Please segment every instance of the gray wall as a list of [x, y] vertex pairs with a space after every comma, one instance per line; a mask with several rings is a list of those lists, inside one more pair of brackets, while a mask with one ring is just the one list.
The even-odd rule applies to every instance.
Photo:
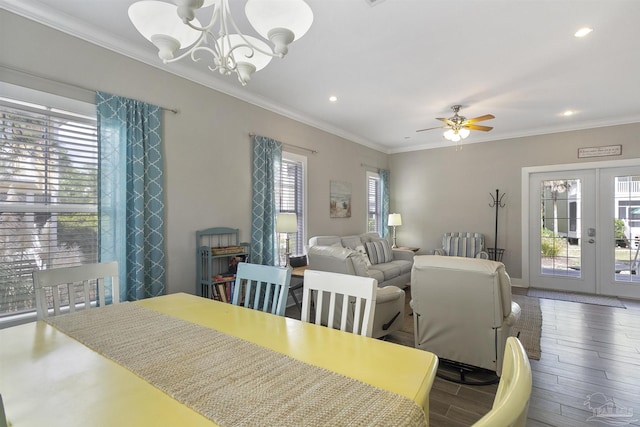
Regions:
[[[249, 133], [261, 134], [284, 142], [318, 150], [318, 155], [298, 150], [290, 150], [308, 157], [308, 236], [337, 233], [352, 234], [364, 232], [366, 228], [366, 171], [362, 163], [387, 168], [387, 155], [276, 114], [157, 69], [4, 11], [0, 9], [0, 67], [0, 80], [78, 99], [93, 101], [95, 96], [88, 91], [55, 82], [62, 81], [81, 87], [108, 92], [179, 110], [179, 114], [164, 112], [164, 132], [166, 192], [166, 227], [168, 266], [168, 292], [195, 292], [195, 230], [218, 226], [240, 228], [241, 239], [248, 241], [250, 232], [251, 190]], [[353, 194], [351, 219], [329, 219], [329, 184], [332, 179], [351, 183]], [[7, 69], [19, 69], [24, 73], [15, 73]], [[41, 80], [27, 74], [46, 77]]]
[[[447, 231], [476, 231], [485, 234], [488, 248], [494, 246], [495, 208], [489, 207], [496, 189], [506, 194], [502, 202], [507, 206], [499, 210], [498, 247], [506, 249], [503, 260], [512, 278], [522, 278], [521, 221], [521, 175], [523, 167], [583, 163], [587, 168], [590, 162], [640, 158], [640, 124], [625, 125], [465, 145], [458, 152], [454, 147], [390, 155], [393, 207], [403, 216], [403, 226], [397, 229], [398, 243], [428, 249], [441, 247], [442, 234]], [[579, 147], [589, 147], [622, 144], [622, 156], [578, 159], [577, 154]]]
[[[387, 155], [249, 104], [41, 25], [0, 10], [0, 65], [45, 77], [40, 79], [0, 68], [0, 80], [79, 99], [93, 101], [92, 93], [54, 82], [68, 82], [77, 86], [121, 95], [180, 110], [178, 115], [166, 112], [164, 128], [167, 222], [168, 292], [195, 292], [195, 230], [216, 226], [240, 227], [242, 240], [250, 240], [250, 152], [249, 133], [262, 134], [284, 142], [318, 150], [318, 155], [292, 150], [308, 157], [308, 236], [327, 234], [357, 234], [366, 230], [365, 169], [362, 164], [389, 168], [391, 172], [391, 210], [403, 214], [403, 226], [397, 228], [398, 244], [417, 246], [426, 249], [439, 247], [442, 233], [453, 230], [482, 232], [488, 237], [488, 245], [493, 245], [495, 210], [488, 206], [496, 188], [507, 194], [504, 200], [506, 207], [500, 210], [499, 247], [507, 249], [504, 260], [512, 277], [521, 278], [521, 168], [531, 166], [585, 162], [598, 159], [577, 159], [577, 147], [623, 144], [623, 156], [605, 159], [640, 158], [640, 124], [620, 126], [466, 145], [459, 152], [453, 147]], [[332, 179], [352, 183], [352, 217], [348, 219], [329, 219], [329, 184]]]

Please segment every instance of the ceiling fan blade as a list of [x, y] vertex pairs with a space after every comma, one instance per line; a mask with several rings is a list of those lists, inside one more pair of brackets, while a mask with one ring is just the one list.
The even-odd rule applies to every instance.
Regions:
[[468, 124], [486, 120], [493, 119], [496, 117], [491, 114], [486, 114], [488, 115], [485, 115], [469, 119], [468, 118], [465, 122], [465, 124]]
[[428, 128], [424, 129], [416, 130], [416, 132], [428, 131], [429, 130], [439, 129], [448, 128], [448, 126], [438, 126], [440, 127], [436, 127]]
[[447, 118], [436, 118], [436, 120], [438, 120], [442, 121], [446, 123], [450, 126], [452, 126], [456, 124], [449, 119]]
[[471, 130], [485, 131], [489, 131], [493, 129], [493, 127], [478, 125], [468, 124], [462, 126]]

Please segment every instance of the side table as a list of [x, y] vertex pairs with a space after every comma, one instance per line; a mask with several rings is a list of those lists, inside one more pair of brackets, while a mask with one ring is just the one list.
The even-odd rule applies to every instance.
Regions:
[[409, 250], [414, 252], [414, 253], [418, 251], [421, 248], [416, 247], [412, 247], [401, 246], [393, 248], [393, 249], [402, 250]]
[[[290, 285], [289, 292], [299, 309], [300, 313], [302, 313], [302, 308], [301, 303], [296, 296], [294, 291], [303, 288], [304, 271], [308, 269], [308, 265], [304, 266], [298, 267], [293, 268], [291, 275], [292, 279]], [[293, 280], [295, 277], [295, 284]]]

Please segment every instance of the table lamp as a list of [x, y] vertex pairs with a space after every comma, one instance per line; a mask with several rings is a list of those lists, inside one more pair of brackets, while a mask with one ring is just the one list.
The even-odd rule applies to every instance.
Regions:
[[391, 213], [393, 214], [389, 214], [388, 220], [388, 224], [389, 226], [393, 226], [393, 243], [392, 248], [397, 248], [396, 235], [396, 226], [401, 226], [402, 224], [401, 214], [395, 213]]
[[279, 233], [286, 233], [286, 267], [291, 269], [290, 262], [290, 255], [289, 238], [289, 234], [297, 232], [297, 215], [294, 213], [278, 213], [276, 217], [276, 231]]

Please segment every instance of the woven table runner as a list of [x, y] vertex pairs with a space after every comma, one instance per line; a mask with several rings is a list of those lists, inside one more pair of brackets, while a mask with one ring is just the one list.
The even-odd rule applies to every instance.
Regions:
[[177, 400], [222, 426], [426, 426], [426, 421], [423, 409], [410, 399], [292, 358], [229, 335], [129, 303], [123, 303], [47, 318], [48, 323], [102, 355], [120, 364]]

